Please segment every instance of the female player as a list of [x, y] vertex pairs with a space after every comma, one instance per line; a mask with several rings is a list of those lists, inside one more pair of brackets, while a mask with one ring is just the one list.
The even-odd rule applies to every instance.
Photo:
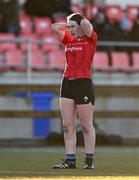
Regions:
[[95, 148], [95, 132], [92, 121], [93, 117], [94, 110], [95, 98], [94, 87], [91, 78], [91, 65], [96, 48], [97, 40], [97, 36], [93, 29], [92, 25], [82, 14], [78, 13], [73, 13], [67, 17], [67, 23], [56, 23], [52, 24], [52, 30], [57, 37], [61, 43], [65, 45], [65, 51], [66, 63], [61, 86], [60, 97], [60, 107], [63, 124], [64, 138], [66, 153], [66, 157], [64, 162], [54, 165], [53, 168], [65, 169], [66, 168], [76, 168], [76, 116], [78, 115], [82, 129], [83, 133], [85, 148], [85, 163], [83, 167], [85, 169], [94, 169], [93, 159]]

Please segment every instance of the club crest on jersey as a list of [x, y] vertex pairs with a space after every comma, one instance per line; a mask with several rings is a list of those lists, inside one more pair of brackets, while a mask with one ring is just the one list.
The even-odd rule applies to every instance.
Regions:
[[84, 101], [87, 102], [88, 101], [88, 97], [86, 96], [84, 96]]

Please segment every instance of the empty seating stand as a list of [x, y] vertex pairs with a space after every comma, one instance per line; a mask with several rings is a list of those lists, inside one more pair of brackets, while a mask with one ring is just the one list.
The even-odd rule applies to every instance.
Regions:
[[113, 72], [117, 72], [128, 73], [130, 72], [130, 61], [129, 56], [127, 52], [118, 52], [114, 51], [112, 52], [111, 53], [111, 64]]
[[131, 57], [132, 58], [132, 62], [133, 72], [138, 73], [139, 73], [139, 52], [132, 52]]
[[33, 50], [31, 53], [31, 57], [29, 56], [27, 56], [27, 62], [28, 66], [29, 66], [33, 69], [31, 70], [41, 71], [39, 72], [43, 71], [46, 71], [48, 69], [47, 64], [45, 60], [45, 58], [43, 52], [40, 50]]
[[51, 29], [51, 23], [52, 25], [51, 19], [47, 17], [42, 17], [44, 18], [40, 17], [39, 18], [37, 17], [34, 18], [34, 22], [35, 30], [36, 34], [40, 35], [45, 34], [50, 34], [52, 32]]
[[106, 8], [106, 15], [110, 22], [111, 21], [120, 21], [123, 15], [123, 13], [122, 9], [120, 5], [106, 5], [105, 10]]
[[16, 42], [14, 42], [15, 36], [13, 34], [7, 33], [0, 33], [0, 52], [3, 52], [9, 50], [16, 50], [17, 46]]
[[95, 4], [90, 2], [87, 2], [86, 5], [85, 12], [85, 16], [90, 20], [94, 18], [95, 18], [95, 17], [97, 14], [99, 10], [99, 4]]
[[109, 80], [109, 76], [110, 76], [111, 69], [109, 65], [109, 57], [107, 52], [105, 51], [96, 51], [96, 53], [95, 53], [92, 65], [93, 75], [93, 79], [94, 83], [105, 83], [103, 82]]
[[21, 71], [25, 71], [26, 69], [26, 67], [22, 52], [19, 50], [10, 50], [12, 51], [8, 51], [4, 53], [5, 57], [5, 67], [6, 65], [9, 69], [10, 70]]
[[5, 53], [9, 51], [16, 51], [17, 47], [17, 43], [13, 40], [15, 40], [15, 36], [13, 34], [7, 33], [0, 33], [0, 71], [2, 72], [10, 70], [10, 69], [7, 65], [5, 57]]
[[47, 52], [58, 50], [59, 48], [59, 44], [56, 38], [53, 34], [49, 34], [47, 35], [43, 35], [41, 36], [41, 40], [44, 42], [41, 47], [41, 48], [44, 53], [49, 53]]
[[10, 70], [10, 68], [6, 65], [4, 53], [1, 53], [0, 51], [0, 72], [5, 72]]
[[104, 51], [97, 51], [94, 56], [94, 57], [92, 65], [93, 71], [98, 72], [109, 72], [110, 71], [109, 60], [108, 53]]
[[28, 34], [33, 32], [33, 24], [31, 18], [28, 16], [20, 16], [19, 19], [20, 21], [21, 33], [27, 33]]
[[76, 12], [81, 13], [83, 13], [83, 9], [81, 4], [79, 3], [71, 3], [71, 10], [76, 13]]
[[131, 77], [131, 81], [136, 84], [138, 84], [139, 82], [139, 51], [134, 51], [131, 53], [132, 65], [131, 72], [132, 72], [130, 76]]
[[[21, 41], [19, 44], [19, 47], [22, 52], [25, 52], [29, 50], [29, 48], [30, 48], [33, 50], [37, 50], [39, 47], [37, 43], [38, 38], [36, 34], [34, 33], [26, 34], [25, 32], [24, 34], [20, 34], [19, 39], [20, 37]], [[29, 43], [31, 43], [31, 47], [30, 47], [29, 47]]]
[[126, 11], [127, 15], [127, 17], [132, 21], [133, 21], [137, 20], [139, 13], [139, 6], [128, 5], [126, 9], [127, 13]]
[[65, 58], [63, 49], [59, 50], [57, 50], [49, 52], [48, 55], [48, 65], [50, 70], [53, 71], [63, 71], [64, 70], [65, 62]]

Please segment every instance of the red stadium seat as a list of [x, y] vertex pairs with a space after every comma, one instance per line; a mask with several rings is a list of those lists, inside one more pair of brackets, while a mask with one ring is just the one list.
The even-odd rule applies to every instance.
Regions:
[[97, 4], [93, 4], [89, 2], [87, 2], [86, 5], [85, 11], [85, 15], [89, 20], [95, 17], [97, 14], [99, 10], [99, 5]]
[[83, 13], [83, 9], [81, 3], [71, 3], [71, 8], [72, 12], [74, 12]]
[[133, 67], [138, 67], [139, 69], [139, 52], [133, 52], [132, 55], [132, 63]]
[[9, 51], [5, 52], [5, 62], [8, 67], [10, 67], [10, 69], [18, 71], [24, 71], [26, 69], [24, 61], [22, 52], [19, 50], [12, 50], [14, 51]]
[[50, 34], [52, 32], [51, 29], [51, 23], [52, 25], [51, 19], [47, 17], [48, 18], [44, 17], [46, 18], [40, 18], [36, 17], [34, 18], [35, 28], [35, 32], [38, 34]]
[[20, 34], [19, 39], [20, 37], [21, 41], [25, 41], [26, 39], [26, 42], [23, 42], [19, 43], [19, 47], [22, 52], [26, 52], [28, 49], [29, 48], [27, 40], [33, 41], [32, 42], [32, 47], [31, 45], [32, 50], [37, 50], [38, 48], [37, 39], [38, 41], [37, 35], [32, 33], [33, 34]]
[[20, 16], [19, 20], [20, 20], [21, 33], [32, 33], [32, 21], [29, 16]]
[[53, 70], [58, 71], [63, 71], [65, 66], [65, 58], [64, 51], [62, 50], [58, 50], [56, 51], [52, 51], [48, 53], [48, 63], [49, 69], [53, 71]]
[[130, 67], [129, 62], [129, 56], [127, 52], [118, 52], [115, 51], [111, 52], [111, 54], [112, 66], [113, 70], [123, 72], [129, 72]]
[[[14, 42], [15, 36], [13, 34], [5, 33], [0, 33], [0, 40], [7, 40], [6, 41], [8, 42], [3, 42], [1, 41], [0, 44], [0, 52], [6, 51], [9, 50], [16, 50], [16, 42]], [[13, 39], [13, 42], [10, 42], [10, 39], [12, 41]], [[9, 43], [8, 41], [9, 40]]]
[[132, 52], [131, 56], [132, 58], [132, 62], [133, 72], [139, 72], [139, 52]]
[[127, 12], [126, 12], [129, 19], [133, 21], [137, 20], [139, 13], [139, 6], [132, 6], [134, 5], [130, 6], [132, 5], [128, 5], [126, 9]]
[[109, 69], [109, 58], [107, 52], [103, 51], [97, 51], [94, 56], [93, 62], [92, 65], [94, 71], [98, 71], [107, 72]]
[[106, 15], [110, 21], [120, 21], [123, 15], [123, 13], [122, 9], [120, 5], [106, 5], [105, 9], [106, 7]]
[[41, 36], [41, 40], [42, 39], [44, 43], [42, 44], [42, 48], [41, 48], [43, 52], [47, 52], [57, 50], [59, 49], [59, 44], [56, 38], [53, 34], [48, 34], [50, 35], [45, 35]]
[[29, 61], [32, 61], [30, 63], [32, 64], [30, 64], [33, 70], [41, 71], [49, 69], [47, 68], [47, 64], [46, 64], [43, 52], [40, 50], [34, 50], [33, 52], [32, 50], [31, 56], [31, 60], [27, 59], [29, 65]]
[[4, 53], [0, 53], [0, 72], [3, 72], [11, 70], [10, 69], [6, 64], [5, 61]]

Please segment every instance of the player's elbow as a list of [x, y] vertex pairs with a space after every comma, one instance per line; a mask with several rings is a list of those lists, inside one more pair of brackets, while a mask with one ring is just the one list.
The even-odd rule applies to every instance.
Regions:
[[58, 34], [62, 32], [63, 31], [62, 26], [60, 23], [53, 23], [51, 26], [52, 31], [56, 34], [58, 33]]
[[65, 32], [64, 31], [61, 27], [62, 27], [62, 25], [57, 23], [53, 23], [51, 26], [51, 28], [53, 32], [58, 38], [60, 40], [62, 40], [64, 36]]
[[87, 19], [83, 19], [81, 22], [81, 27], [85, 35], [87, 35], [89, 38], [92, 34], [93, 30], [93, 26]]
[[56, 26], [57, 25], [53, 24], [51, 26], [52, 31], [55, 32], [56, 30]]

